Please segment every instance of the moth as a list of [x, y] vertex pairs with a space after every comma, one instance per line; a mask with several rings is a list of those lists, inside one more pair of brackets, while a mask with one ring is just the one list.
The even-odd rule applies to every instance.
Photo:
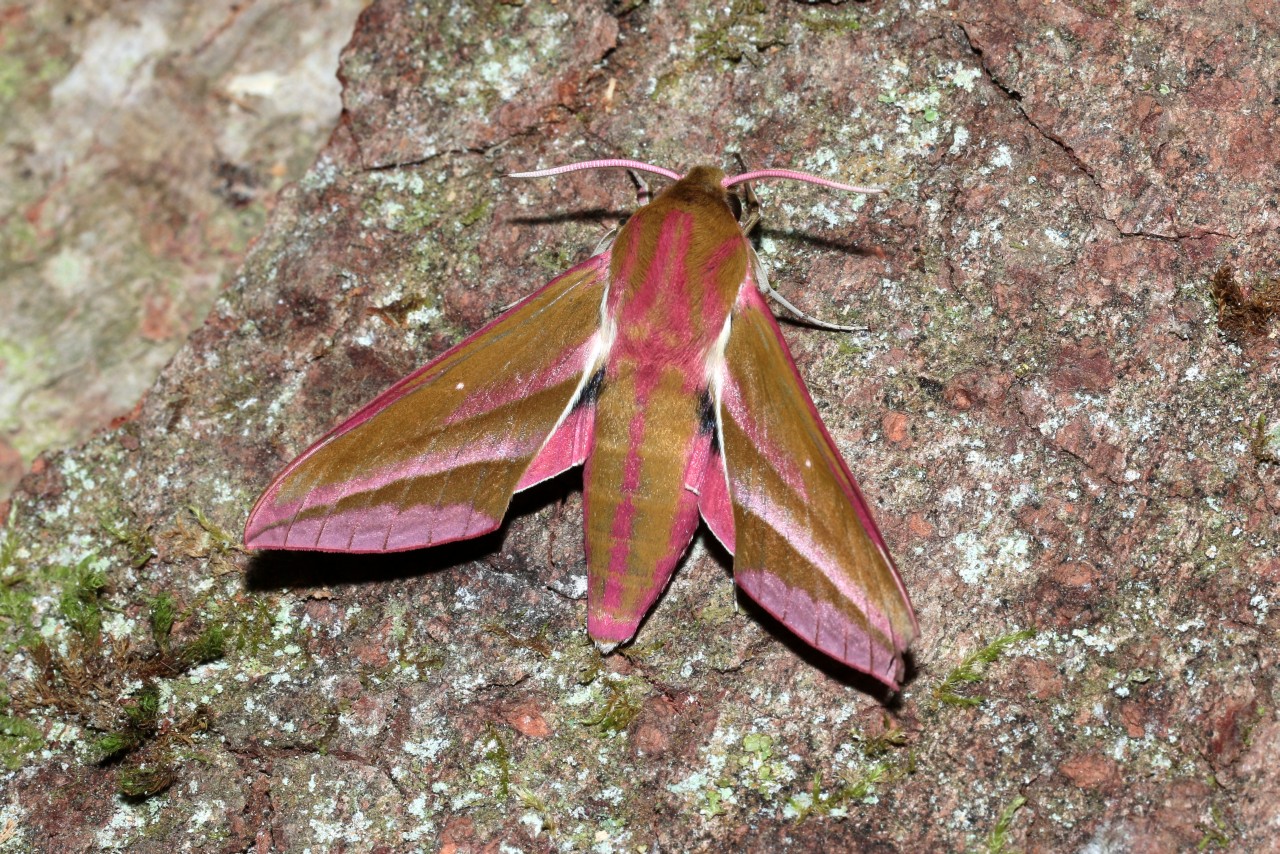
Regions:
[[620, 167], [662, 175], [674, 182], [636, 210], [603, 251], [560, 275], [451, 349], [389, 388], [306, 450], [275, 477], [254, 506], [246, 524], [245, 545], [254, 548], [378, 553], [422, 548], [482, 535], [499, 527], [513, 494], [583, 464], [588, 635], [606, 652], [629, 640], [664, 589], [701, 520], [733, 556], [734, 579], [742, 590], [808, 644], [896, 689], [903, 673], [903, 653], [919, 632], [907, 593], [865, 500], [814, 407], [764, 295], [769, 285], [747, 235], [758, 216], [739, 219], [734, 206], [749, 181], [785, 177], [856, 192], [875, 192], [788, 170], [762, 170], [729, 177], [717, 167], [699, 166], [685, 174], [629, 160], [597, 160], [514, 176], [537, 177], [586, 168]]

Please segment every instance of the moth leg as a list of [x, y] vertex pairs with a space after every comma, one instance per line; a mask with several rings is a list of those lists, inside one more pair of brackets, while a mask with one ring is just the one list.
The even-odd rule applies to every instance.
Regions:
[[749, 182], [741, 185], [742, 190], [741, 194], [742, 214], [740, 225], [744, 234], [749, 235], [754, 228], [758, 225], [761, 219], [761, 204]]
[[[865, 327], [835, 324], [820, 320], [802, 311], [792, 304], [776, 290], [772, 288], [765, 270], [753, 248], [750, 253], [751, 263], [757, 288], [764, 294], [783, 306], [796, 318], [808, 325], [826, 330], [848, 332], [867, 332]], [[736, 212], [744, 235], [749, 235], [761, 220], [761, 204], [749, 181], [734, 186], [741, 209]], [[740, 153], [734, 153], [740, 172], [748, 171], [746, 164]]]
[[651, 198], [651, 192], [647, 183], [641, 175], [636, 171], [631, 169], [626, 169], [628, 175], [629, 175], [636, 186], [637, 193], [636, 197], [638, 206], [647, 205]]
[[863, 332], [867, 331], [866, 327], [836, 324], [820, 320], [802, 311], [792, 304], [770, 285], [766, 271], [753, 249], [750, 254], [750, 260], [757, 288], [762, 293], [771, 298], [783, 306], [798, 319], [808, 325], [826, 330], [848, 332]]
[[[651, 197], [651, 192], [647, 183], [637, 171], [630, 169], [625, 170], [636, 186], [637, 194], [637, 206], [647, 205]], [[591, 254], [598, 255], [611, 245], [621, 227], [622, 222], [607, 229], [605, 233]]]
[[619, 224], [611, 227], [606, 227], [605, 233], [601, 238], [591, 255], [596, 255], [600, 254], [611, 245], [620, 228]]
[[[737, 203], [734, 213], [744, 234], [749, 236], [760, 221], [761, 217], [760, 213], [761, 205], [750, 183], [746, 182], [736, 186], [732, 198]], [[739, 152], [734, 152], [733, 156], [737, 162], [740, 173], [749, 171], [744, 159]]]
[[797, 318], [806, 324], [814, 327], [833, 331], [852, 332], [863, 332], [867, 331], [866, 327], [835, 324], [820, 320], [802, 311], [792, 304], [769, 284], [766, 271], [753, 249], [750, 254], [751, 263], [756, 285], [761, 292], [786, 308]]

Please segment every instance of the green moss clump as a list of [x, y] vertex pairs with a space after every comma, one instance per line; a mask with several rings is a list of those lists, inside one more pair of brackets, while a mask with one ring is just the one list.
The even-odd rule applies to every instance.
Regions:
[[67, 581], [59, 600], [59, 610], [62, 616], [85, 643], [91, 646], [97, 646], [101, 638], [102, 616], [101, 594], [106, 586], [106, 576], [102, 571], [91, 567], [92, 555], [84, 559], [74, 567], [67, 570]]
[[[25, 574], [19, 571], [0, 577], [0, 617], [9, 621], [21, 633], [30, 632], [34, 616], [33, 595], [27, 584]], [[11, 651], [17, 645], [10, 641], [7, 645], [7, 651]]]
[[511, 757], [507, 747], [496, 727], [490, 721], [486, 730], [489, 741], [489, 748], [484, 755], [484, 761], [493, 763], [498, 771], [498, 795], [501, 801], [506, 801], [510, 792], [511, 764]]
[[141, 732], [148, 732], [154, 730], [158, 719], [160, 702], [159, 688], [153, 684], [143, 686], [142, 690], [133, 698], [133, 703], [125, 707], [125, 714], [132, 728]]
[[171, 786], [176, 778], [175, 770], [171, 766], [165, 765], [140, 766], [125, 768], [120, 772], [117, 783], [118, 789], [123, 796], [134, 798], [147, 798], [162, 792]]
[[177, 609], [176, 602], [171, 594], [163, 592], [150, 600], [149, 620], [152, 636], [158, 648], [162, 650], [168, 649], [170, 635], [177, 616]]
[[94, 747], [104, 762], [126, 753], [138, 747], [140, 743], [136, 735], [129, 732], [112, 732], [100, 736], [94, 743]]
[[603, 736], [625, 731], [638, 716], [641, 710], [641, 701], [632, 696], [625, 682], [607, 680], [604, 684], [607, 695], [604, 704], [595, 716], [578, 721], [581, 725], [594, 728]]
[[984, 848], [985, 854], [1005, 854], [1009, 851], [1008, 844], [1009, 831], [1015, 814], [1027, 802], [1025, 797], [1017, 796], [1003, 810], [989, 834]]
[[0, 765], [11, 771], [21, 768], [27, 754], [31, 753], [43, 746], [44, 742], [41, 731], [32, 723], [24, 719], [3, 714], [0, 718]]
[[121, 516], [104, 513], [99, 519], [100, 528], [125, 549], [131, 566], [137, 568], [146, 564], [155, 554], [154, 541], [149, 532], [135, 521]]
[[978, 706], [987, 698], [980, 696], [957, 693], [963, 686], [975, 684], [983, 680], [988, 667], [997, 660], [1007, 648], [1019, 642], [1033, 638], [1036, 633], [1032, 628], [1002, 636], [965, 657], [959, 665], [951, 671], [934, 690], [934, 698], [945, 704], [959, 706]]
[[488, 199], [482, 199], [470, 210], [461, 216], [459, 220], [460, 224], [464, 227], [468, 227], [475, 224], [485, 218], [489, 213], [493, 205], [492, 201]]
[[178, 655], [179, 660], [188, 666], [207, 663], [220, 659], [224, 655], [226, 643], [226, 631], [223, 625], [212, 625], [205, 628], [203, 632], [193, 641], [185, 646]]

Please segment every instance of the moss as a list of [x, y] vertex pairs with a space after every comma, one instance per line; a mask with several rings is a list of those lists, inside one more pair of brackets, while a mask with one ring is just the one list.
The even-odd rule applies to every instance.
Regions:
[[745, 752], [762, 761], [766, 761], [772, 756], [773, 738], [767, 734], [755, 733], [749, 733], [742, 738], [742, 746]]
[[1008, 838], [1010, 829], [1015, 815], [1026, 803], [1026, 797], [1018, 796], [1013, 799], [1002, 811], [987, 837], [983, 850], [987, 854], [1006, 854], [1010, 851]]
[[724, 70], [741, 62], [745, 56], [782, 42], [779, 34], [766, 32], [762, 27], [767, 6], [764, 0], [732, 0], [724, 16], [717, 15], [715, 24], [695, 34], [693, 41], [697, 58], [704, 63], [709, 60], [719, 63]]
[[934, 698], [945, 704], [959, 706], [978, 706], [987, 698], [981, 696], [967, 695], [957, 693], [963, 686], [972, 685], [982, 681], [989, 666], [993, 663], [1011, 646], [1019, 642], [1033, 638], [1037, 632], [1031, 629], [1027, 629], [1002, 636], [983, 647], [967, 655], [958, 666], [951, 670], [933, 692]]
[[577, 258], [576, 251], [563, 246], [542, 251], [533, 256], [533, 262], [541, 269], [553, 275], [557, 275], [572, 267]]
[[150, 732], [154, 730], [158, 719], [160, 702], [159, 688], [153, 684], [147, 684], [134, 696], [132, 704], [126, 706], [124, 711], [132, 729], [139, 732]]
[[94, 556], [86, 556], [79, 564], [63, 571], [65, 582], [59, 600], [59, 610], [63, 618], [85, 643], [95, 647], [101, 642], [102, 606], [100, 596], [106, 585], [106, 575], [93, 566]]
[[154, 541], [147, 529], [118, 511], [114, 512], [104, 512], [99, 518], [99, 524], [102, 530], [125, 549], [129, 563], [133, 568], [138, 568], [146, 564], [155, 554]]
[[859, 770], [847, 770], [840, 775], [838, 787], [829, 793], [823, 793], [821, 772], [816, 772], [807, 798], [792, 798], [788, 803], [797, 822], [815, 814], [827, 815], [864, 800], [874, 794], [877, 785], [892, 777], [895, 765], [887, 761], [881, 761]]
[[133, 798], [146, 798], [161, 793], [172, 785], [176, 778], [175, 769], [166, 764], [133, 767], [122, 769], [117, 780], [118, 789], [122, 795]]
[[0, 54], [0, 106], [7, 106], [18, 97], [23, 83], [28, 79], [24, 60], [17, 56], [7, 54]]
[[602, 735], [612, 734], [626, 730], [641, 712], [641, 699], [636, 696], [638, 690], [633, 683], [638, 680], [622, 679], [608, 679], [604, 681], [605, 701], [594, 716], [577, 721], [581, 725], [595, 729]]
[[40, 729], [25, 719], [3, 714], [0, 718], [0, 765], [11, 771], [21, 768], [25, 762], [26, 756], [42, 747], [44, 742]]
[[[33, 599], [34, 595], [28, 582], [26, 573], [20, 571], [12, 570], [0, 575], [0, 617], [7, 621], [16, 629], [19, 636], [31, 633], [35, 614]], [[8, 640], [5, 645], [6, 651], [11, 652], [24, 642]]]
[[426, 181], [417, 170], [387, 170], [368, 174], [369, 182], [377, 188], [367, 195], [363, 208], [363, 218], [367, 225], [379, 224], [395, 232], [413, 234], [439, 224], [442, 207], [439, 183]]
[[243, 617], [233, 623], [234, 645], [237, 652], [244, 655], [256, 655], [269, 648], [273, 639], [272, 630], [274, 622], [271, 603], [265, 598], [254, 597], [247, 606], [242, 603], [237, 610]]
[[526, 649], [534, 652], [544, 658], [551, 658], [553, 647], [547, 636], [548, 627], [542, 624], [533, 635], [527, 638], [519, 637], [503, 626], [496, 623], [487, 623], [482, 627], [485, 632], [501, 639], [510, 647], [514, 649]]
[[814, 9], [801, 19], [801, 23], [806, 29], [819, 34], [826, 34], [851, 35], [862, 31], [863, 27], [862, 17], [857, 10], [831, 9]]
[[196, 639], [182, 648], [177, 657], [182, 662], [188, 666], [192, 666], [211, 662], [222, 658], [225, 652], [226, 640], [226, 628], [218, 623], [206, 627]]
[[[161, 681], [181, 675], [195, 665], [222, 656], [226, 627], [216, 621], [206, 625], [198, 636], [183, 643], [173, 643], [171, 635], [180, 611], [173, 595], [165, 591], [147, 600], [150, 635], [155, 644], [136, 650], [128, 636], [104, 637], [103, 614], [110, 606], [105, 600], [110, 562], [91, 554], [73, 566], [55, 566], [45, 574], [61, 586], [56, 610], [70, 629], [64, 649], [54, 650], [40, 637], [29, 631], [22, 642], [37, 671], [32, 679], [11, 685], [12, 705], [18, 712], [35, 712], [64, 721], [86, 732], [76, 747], [88, 761], [124, 762], [119, 787], [123, 794], [142, 798], [163, 790], [176, 775], [176, 766], [166, 758], [174, 744], [203, 727], [202, 711], [178, 720], [163, 721]], [[38, 729], [13, 717], [13, 738], [0, 751], [8, 765], [24, 763]]]
[[1218, 326], [1228, 337], [1238, 341], [1267, 335], [1271, 321], [1280, 316], [1280, 279], [1259, 279], [1246, 289], [1238, 281], [1231, 265], [1222, 265], [1210, 280], [1209, 291], [1217, 311]]
[[891, 720], [886, 720], [883, 730], [878, 735], [866, 736], [855, 732], [854, 738], [860, 745], [864, 756], [870, 758], [878, 758], [906, 745], [908, 740], [906, 733]]
[[1280, 464], [1280, 424], [1270, 424], [1265, 414], [1258, 414], [1253, 421], [1245, 430], [1245, 435], [1248, 442], [1251, 456], [1257, 464], [1269, 463], [1274, 464]]
[[177, 610], [176, 602], [173, 596], [165, 591], [149, 600], [149, 623], [153, 639], [159, 649], [164, 650], [168, 649], [170, 635], [176, 618]]
[[482, 199], [475, 204], [471, 209], [462, 215], [459, 219], [460, 224], [464, 227], [469, 227], [487, 217], [493, 206], [492, 200], [488, 199]]
[[535, 814], [541, 826], [534, 833], [535, 837], [544, 831], [553, 840], [558, 835], [560, 828], [555, 812], [550, 808], [545, 800], [530, 789], [516, 785], [513, 790], [522, 805], [528, 810]]
[[112, 732], [100, 736], [94, 743], [94, 748], [105, 761], [136, 749], [141, 743], [135, 734], [128, 732]]
[[1198, 823], [1198, 827], [1202, 828], [1204, 833], [1196, 848], [1197, 851], [1220, 850], [1231, 851], [1231, 840], [1217, 806], [1211, 806], [1210, 811], [1210, 821]]
[[915, 752], [901, 749], [907, 745], [907, 734], [886, 716], [884, 730], [879, 735], [867, 737], [856, 733], [853, 740], [859, 744], [863, 762], [860, 766], [841, 769], [837, 775], [835, 786], [828, 791], [823, 788], [824, 777], [821, 770], [816, 771], [808, 791], [792, 796], [788, 801], [785, 812], [799, 822], [812, 815], [831, 815], [839, 817], [845, 815], [849, 807], [875, 795], [878, 788], [915, 772]]
[[0, 574], [7, 577], [18, 572], [20, 568], [18, 555], [19, 549], [19, 543], [17, 529], [17, 513], [16, 508], [11, 508], [3, 534], [0, 538]]
[[769, 27], [768, 8], [764, 0], [732, 0], [727, 9], [709, 7], [711, 19], [702, 21], [702, 27], [694, 33], [691, 56], [687, 59], [672, 64], [670, 70], [658, 77], [651, 97], [656, 100], [675, 94], [682, 83], [691, 76], [704, 73], [709, 68], [717, 72], [723, 72], [777, 45], [785, 44], [783, 25], [776, 23]]
[[204, 559], [210, 574], [216, 576], [238, 571], [239, 567], [230, 557], [243, 551], [239, 538], [207, 516], [201, 508], [189, 504], [186, 515], [181, 513], [175, 518], [173, 527], [160, 533], [160, 537], [169, 543], [169, 550], [179, 552], [193, 558]]
[[501, 801], [506, 801], [510, 793], [511, 767], [511, 756], [506, 744], [494, 724], [490, 721], [487, 725], [486, 730], [489, 741], [489, 746], [483, 757], [486, 762], [490, 762], [497, 768], [498, 776], [498, 796]]
[[[31, 634], [33, 621], [36, 615], [35, 596], [29, 583], [25, 563], [19, 556], [21, 550], [18, 542], [17, 511], [10, 511], [8, 524], [0, 538], [0, 617], [13, 626], [19, 636]], [[5, 652], [13, 652], [23, 641], [5, 640]]]
[[200, 507], [189, 505], [188, 509], [202, 529], [210, 536], [217, 545], [228, 551], [241, 551], [239, 537], [232, 534], [209, 518]]

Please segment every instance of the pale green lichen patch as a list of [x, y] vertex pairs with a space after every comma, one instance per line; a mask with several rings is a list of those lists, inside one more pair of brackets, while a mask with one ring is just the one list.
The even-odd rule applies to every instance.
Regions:
[[415, 234], [425, 228], [437, 225], [445, 192], [442, 182], [435, 176], [426, 175], [421, 170], [391, 169], [367, 173], [366, 178], [373, 192], [367, 195], [365, 203], [365, 216], [362, 224], [366, 227], [381, 227]]

